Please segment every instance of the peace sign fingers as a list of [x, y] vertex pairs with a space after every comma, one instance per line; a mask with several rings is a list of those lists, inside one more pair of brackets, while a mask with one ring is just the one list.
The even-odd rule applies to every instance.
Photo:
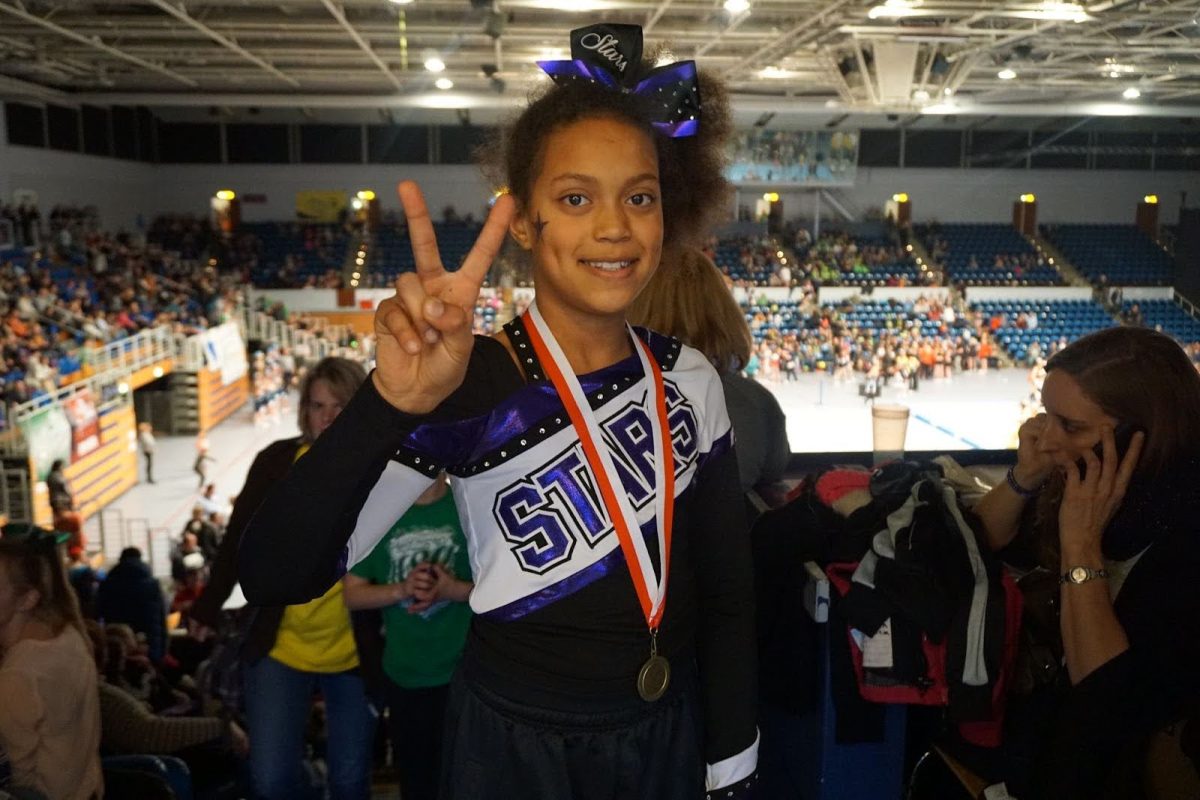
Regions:
[[451, 301], [461, 305], [473, 305], [478, 296], [478, 288], [482, 285], [506, 238], [509, 226], [515, 214], [516, 207], [515, 200], [506, 193], [497, 198], [477, 239], [457, 273], [468, 279], [475, 290], [474, 296], [469, 298], [451, 298]]
[[415, 182], [405, 180], [398, 184], [397, 191], [407, 219], [409, 236], [416, 266], [416, 271], [422, 282], [445, 274], [438, 249], [432, 222], [424, 197], [419, 187]]

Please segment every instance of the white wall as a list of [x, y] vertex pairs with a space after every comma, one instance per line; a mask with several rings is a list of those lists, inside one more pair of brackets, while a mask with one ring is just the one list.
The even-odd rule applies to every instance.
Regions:
[[[1010, 222], [1013, 202], [1024, 192], [1037, 195], [1039, 223], [1073, 223], [1092, 222], [1134, 224], [1136, 205], [1145, 194], [1158, 194], [1160, 205], [1160, 222], [1174, 224], [1178, 219], [1180, 191], [1188, 191], [1194, 204], [1200, 195], [1200, 172], [1160, 172], [1117, 170], [1031, 170], [859, 168], [855, 186], [833, 190], [836, 196], [846, 198], [858, 214], [873, 208], [881, 209], [894, 193], [907, 192], [911, 198], [915, 222]], [[780, 192], [786, 216], [812, 218], [814, 211], [813, 192]], [[835, 219], [834, 211], [824, 202], [821, 213], [824, 220]]]
[[[28, 188], [38, 191], [43, 210], [57, 203], [94, 204], [99, 208], [104, 226], [132, 228], [140, 211], [148, 220], [158, 212], [208, 213], [208, 200], [217, 189], [230, 188], [241, 194], [265, 194], [266, 203], [242, 203], [244, 221], [294, 219], [295, 192], [308, 189], [375, 190], [384, 209], [399, 209], [394, 186], [405, 177], [419, 182], [436, 218], [444, 206], [452, 203], [460, 213], [481, 213], [488, 196], [487, 186], [473, 165], [155, 165], [8, 145], [0, 134], [0, 198], [9, 199], [14, 189]], [[1022, 192], [1037, 194], [1040, 222], [1086, 222], [1133, 223], [1136, 204], [1145, 193], [1159, 195], [1161, 222], [1176, 222], [1181, 190], [1200, 197], [1200, 172], [866, 168], [858, 170], [856, 186], [834, 190], [857, 213], [880, 207], [897, 191], [910, 194], [915, 221], [1005, 222], [1011, 219], [1011, 204]], [[813, 192], [781, 192], [787, 218], [812, 217], [814, 205]], [[824, 204], [822, 218], [834, 219], [833, 210]], [[742, 192], [743, 204], [759, 192]], [[3, 107], [0, 103], [0, 130], [3, 126]]]
[[138, 214], [143, 212], [147, 224], [151, 221], [154, 209], [151, 199], [151, 190], [156, 179], [156, 167], [148, 164], [45, 149], [8, 145], [4, 129], [4, 105], [0, 102], [0, 199], [9, 202], [14, 191], [24, 189], [36, 191], [43, 216], [57, 203], [80, 206], [93, 205], [99, 209], [103, 225], [111, 229], [135, 230]]
[[[477, 168], [467, 165], [163, 165], [155, 168], [158, 176], [153, 199], [160, 211], [206, 214], [209, 200], [217, 189], [233, 189], [243, 200], [241, 207], [243, 222], [295, 219], [295, 195], [302, 190], [341, 190], [352, 193], [362, 189], [374, 189], [383, 209], [400, 209], [395, 189], [400, 180], [411, 179], [419, 183], [435, 218], [440, 218], [443, 207], [453, 204], [461, 215], [471, 212], [480, 217], [490, 193]], [[262, 204], [244, 202], [247, 194], [266, 194], [266, 202]]]

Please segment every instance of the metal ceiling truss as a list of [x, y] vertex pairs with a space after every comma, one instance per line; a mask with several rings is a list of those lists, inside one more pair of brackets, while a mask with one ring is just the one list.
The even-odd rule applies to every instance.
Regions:
[[[837, 0], [751, 0], [750, 10], [731, 16], [717, 0], [604, 0], [606, 11], [580, 15], [563, 9], [569, 0], [493, 0], [504, 21], [498, 37], [484, 31], [484, 11], [469, 0], [417, 0], [401, 7], [385, 0], [243, 0], [0, 0], [0, 98], [23, 97], [78, 104], [118, 96], [146, 105], [217, 105], [256, 105], [321, 107], [360, 102], [379, 108], [508, 108], [543, 78], [534, 60], [566, 54], [568, 30], [598, 18], [643, 24], [650, 44], [665, 43], [676, 58], [695, 58], [703, 68], [722, 74], [733, 90], [735, 109], [769, 101], [784, 115], [791, 107], [828, 108], [830, 118], [847, 113], [1042, 114], [1031, 106], [1090, 108], [1105, 101], [1120, 110], [1122, 91], [1134, 86], [1142, 93], [1133, 114], [1200, 117], [1200, 2], [1193, 0], [1123, 0], [1079, 5], [1080, 21], [1046, 17], [1040, 0]], [[874, 53], [881, 43], [901, 43], [915, 58], [907, 99], [896, 93], [895, 75], [880, 76]], [[455, 89], [439, 94], [421, 63], [429, 50], [440, 54]], [[1007, 68], [1017, 75], [1006, 81], [998, 74]]]

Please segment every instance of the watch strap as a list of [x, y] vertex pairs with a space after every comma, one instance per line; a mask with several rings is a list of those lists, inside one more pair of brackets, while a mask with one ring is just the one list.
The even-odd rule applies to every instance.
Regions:
[[[1079, 585], [1095, 579], [1108, 578], [1108, 571], [1104, 568], [1094, 568], [1082, 566], [1077, 566], [1067, 569], [1060, 577], [1060, 585], [1067, 584]], [[1074, 577], [1078, 572], [1081, 577]]]

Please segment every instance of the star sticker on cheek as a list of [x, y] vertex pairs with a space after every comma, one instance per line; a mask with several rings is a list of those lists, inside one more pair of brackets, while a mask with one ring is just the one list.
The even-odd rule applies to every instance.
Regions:
[[535, 229], [537, 241], [541, 241], [544, 229], [548, 223], [542, 219], [539, 211], [533, 225]]

